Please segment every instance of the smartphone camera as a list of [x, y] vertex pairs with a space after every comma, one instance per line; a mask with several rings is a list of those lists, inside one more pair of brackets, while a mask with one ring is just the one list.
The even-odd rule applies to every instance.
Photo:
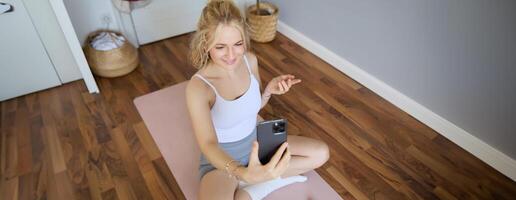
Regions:
[[275, 124], [274, 122], [273, 129], [273, 133], [280, 133], [285, 132], [285, 122], [276, 122]]

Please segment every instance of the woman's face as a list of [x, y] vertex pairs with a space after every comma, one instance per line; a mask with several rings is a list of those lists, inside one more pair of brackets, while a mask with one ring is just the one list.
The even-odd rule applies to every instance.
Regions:
[[220, 29], [214, 40], [214, 46], [209, 50], [209, 54], [213, 63], [218, 66], [223, 67], [229, 70], [233, 70], [237, 68], [241, 62], [242, 57], [245, 51], [244, 41], [239, 31], [235, 28], [231, 26], [225, 25], [221, 25]]

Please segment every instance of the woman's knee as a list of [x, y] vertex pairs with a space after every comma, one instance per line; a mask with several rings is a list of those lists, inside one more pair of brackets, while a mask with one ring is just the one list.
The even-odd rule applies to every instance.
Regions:
[[251, 198], [248, 193], [245, 190], [241, 189], [237, 189], [237, 191], [236, 191], [234, 200], [251, 200]]
[[314, 149], [314, 168], [317, 168], [321, 166], [326, 163], [329, 159], [330, 155], [329, 148], [327, 144], [321, 141], [320, 142]]
[[207, 173], [202, 177], [198, 195], [198, 199], [202, 200], [207, 199], [233, 199], [234, 197], [235, 191], [238, 185], [238, 181], [234, 178], [230, 178], [224, 171], [220, 170], [214, 170]]

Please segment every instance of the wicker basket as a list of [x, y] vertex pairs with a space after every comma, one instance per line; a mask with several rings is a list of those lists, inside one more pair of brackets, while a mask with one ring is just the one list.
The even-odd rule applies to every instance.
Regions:
[[264, 43], [272, 41], [275, 37], [276, 34], [279, 10], [275, 5], [269, 3], [263, 2], [265, 3], [260, 3], [260, 9], [265, 9], [270, 11], [271, 15], [256, 15], [256, 5], [253, 5], [248, 8], [246, 12], [247, 20], [249, 27], [250, 38], [255, 41]]
[[[97, 31], [89, 35], [88, 39], [85, 46], [84, 50], [86, 58], [94, 74], [103, 77], [117, 77], [125, 75], [131, 72], [138, 66], [139, 62], [137, 49], [133, 46], [126, 40], [124, 44], [121, 47], [107, 51], [103, 51], [94, 49], [91, 45], [92, 39], [101, 31]], [[122, 35], [115, 32], [118, 35]]]

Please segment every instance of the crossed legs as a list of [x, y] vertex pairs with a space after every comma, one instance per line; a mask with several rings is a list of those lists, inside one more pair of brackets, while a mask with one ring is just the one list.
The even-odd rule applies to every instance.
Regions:
[[238, 188], [238, 180], [233, 177], [229, 177], [227, 173], [222, 170], [217, 169], [207, 173], [202, 177], [201, 181], [199, 194], [198, 199], [201, 200], [213, 199], [214, 200], [227, 200], [231, 199], [240, 200], [246, 200], [250, 199], [249, 195], [243, 190]]
[[[329, 159], [329, 152], [328, 147], [323, 141], [301, 136], [292, 136], [288, 135], [287, 141], [292, 155], [288, 169], [281, 177], [287, 177], [301, 174], [321, 166]], [[238, 180], [233, 177], [229, 178], [225, 171], [217, 169], [207, 173], [201, 180], [201, 183], [199, 197], [200, 200], [207, 199], [226, 199], [245, 200], [250, 199], [249, 195], [243, 190], [238, 188]]]
[[[298, 175], [319, 167], [328, 161], [330, 155], [328, 145], [322, 141], [302, 136], [289, 135], [287, 138], [289, 148], [292, 155], [288, 169], [281, 177], [285, 178], [286, 177]], [[245, 191], [238, 188], [238, 180], [234, 178], [230, 178], [224, 171], [216, 169], [205, 174], [201, 180], [201, 186], [199, 192], [199, 200], [208, 199], [224, 199], [247, 200], [252, 198]], [[258, 115], [257, 117], [257, 121], [263, 121], [262, 117]]]

